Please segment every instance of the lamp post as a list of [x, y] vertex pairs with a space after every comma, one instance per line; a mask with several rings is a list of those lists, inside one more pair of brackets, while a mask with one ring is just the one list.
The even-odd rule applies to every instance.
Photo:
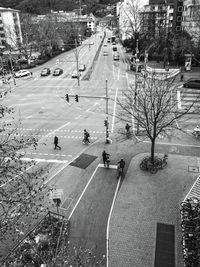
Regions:
[[[136, 41], [136, 57], [135, 61], [136, 65], [135, 82], [135, 95], [134, 99], [136, 110], [137, 112], [138, 104], [137, 98], [138, 92], [138, 78], [137, 80], [138, 76], [137, 78], [138, 74], [138, 64], [139, 60], [138, 56], [139, 52], [138, 45], [138, 38]], [[136, 120], [137, 121], [137, 125], [136, 134], [140, 133], [139, 132], [139, 122], [140, 121]]]
[[9, 56], [11, 68], [11, 71], [13, 79], [14, 85], [16, 85], [16, 83], [13, 70], [13, 66], [12, 62], [11, 53], [13, 51], [10, 50]]

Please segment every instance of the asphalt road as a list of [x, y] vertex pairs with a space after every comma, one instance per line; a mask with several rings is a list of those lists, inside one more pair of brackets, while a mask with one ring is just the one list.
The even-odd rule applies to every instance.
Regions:
[[[105, 132], [104, 121], [107, 115], [109, 119], [109, 126], [111, 133], [115, 133], [125, 125], [116, 118], [119, 111], [115, 101], [118, 98], [123, 100], [123, 92], [129, 85], [135, 81], [134, 72], [128, 70], [123, 49], [121, 45], [117, 43], [117, 48], [120, 55], [120, 61], [113, 61], [112, 44], [108, 43], [106, 37], [89, 81], [81, 80], [79, 87], [76, 79], [71, 79], [71, 72], [76, 68], [75, 55], [73, 51], [64, 53], [44, 64], [32, 70], [34, 76], [16, 79], [17, 86], [12, 86], [12, 92], [2, 99], [3, 103], [16, 109], [15, 123], [18, 127], [20, 134], [27, 136], [33, 135], [39, 139], [38, 149], [34, 150], [29, 148], [26, 152], [26, 158], [33, 158], [38, 162], [38, 166], [46, 164], [49, 168], [49, 174], [46, 182], [53, 184], [63, 191], [63, 203], [67, 217], [76, 206], [71, 218], [71, 230], [70, 241], [77, 246], [89, 247], [96, 250], [98, 256], [106, 254], [106, 232], [108, 216], [117, 184], [115, 177], [115, 170], [110, 170], [98, 169], [78, 205], [76, 204], [91, 176], [95, 172], [95, 167], [99, 162], [95, 162], [89, 170], [85, 167], [84, 172], [81, 168], [67, 165], [79, 155], [86, 151], [87, 147], [82, 144], [83, 134], [83, 129], [87, 129], [90, 133], [92, 146], [96, 145], [95, 141], [101, 141], [105, 139]], [[93, 59], [102, 39], [100, 37], [101, 33], [91, 37], [94, 42], [90, 49], [86, 44], [82, 47], [78, 47], [79, 58], [79, 62], [86, 65], [86, 70], [82, 77], [90, 67]], [[40, 77], [40, 72], [43, 67], [48, 67], [52, 70], [57, 67], [63, 68], [64, 72], [61, 76], [57, 77], [50, 76], [46, 77]], [[174, 137], [180, 142], [194, 145], [198, 144], [195, 139], [189, 135], [183, 139], [179, 136]], [[190, 132], [198, 117], [191, 116], [190, 121], [184, 125]], [[56, 134], [59, 139], [59, 144], [62, 150], [54, 150], [53, 139]], [[106, 103], [105, 98], [107, 89], [109, 98], [108, 105], [108, 116], [106, 113]], [[79, 102], [75, 102], [74, 95], [79, 94]], [[65, 99], [65, 94], [69, 94], [69, 104]], [[107, 56], [102, 55], [104, 51], [108, 52]], [[107, 32], [107, 36], [111, 36], [111, 32]], [[163, 142], [162, 136], [159, 142]], [[9, 117], [5, 119], [9, 121]]]

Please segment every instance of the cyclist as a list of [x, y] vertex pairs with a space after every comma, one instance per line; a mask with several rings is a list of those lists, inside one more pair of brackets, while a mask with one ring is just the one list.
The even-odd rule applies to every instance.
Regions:
[[107, 168], [109, 166], [109, 162], [110, 162], [109, 158], [110, 154], [106, 153], [105, 149], [102, 154], [102, 156], [104, 165], [105, 167], [107, 163]]
[[117, 166], [118, 172], [118, 178], [123, 175], [123, 171], [125, 166], [125, 162], [122, 157], [121, 159], [118, 163], [118, 168]]
[[86, 129], [84, 129], [84, 137], [83, 142], [86, 143], [86, 142], [90, 143], [89, 137], [90, 137], [89, 131], [88, 133]]

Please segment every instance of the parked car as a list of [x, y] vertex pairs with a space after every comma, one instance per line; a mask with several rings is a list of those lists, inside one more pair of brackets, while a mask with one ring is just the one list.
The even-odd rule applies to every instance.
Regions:
[[81, 74], [79, 71], [77, 74], [77, 70], [74, 70], [71, 75], [71, 78], [78, 78], [79, 77], [80, 79]]
[[17, 78], [24, 77], [25, 76], [29, 76], [31, 73], [27, 70], [19, 70], [19, 71], [14, 73], [14, 77]]
[[104, 56], [108, 56], [108, 52], [106, 51], [104, 51], [103, 54]]
[[85, 64], [80, 64], [79, 67], [79, 71], [85, 71], [86, 69], [86, 68]]
[[195, 88], [199, 89], [198, 88], [200, 89], [200, 79], [197, 79], [193, 78], [195, 79], [191, 79], [187, 80], [184, 84], [183, 82], [183, 87], [193, 88], [197, 89]]
[[59, 68], [56, 68], [53, 72], [53, 76], [58, 76], [62, 74], [63, 74], [63, 69]]
[[117, 51], [117, 47], [115, 46], [113, 46], [113, 51]]
[[115, 52], [113, 56], [113, 60], [119, 60], [119, 53], [117, 52]]
[[41, 72], [41, 76], [47, 76], [51, 74], [51, 70], [48, 68], [44, 68]]
[[110, 37], [109, 39], [108, 37], [107, 42], [110, 43], [111, 41]]
[[[138, 73], [139, 72], [143, 71], [141, 70], [144, 69], [144, 65], [142, 63], [138, 63], [137, 65], [138, 69]], [[136, 64], [134, 63], [133, 62], [130, 66], [130, 70], [135, 71], [136, 71]]]

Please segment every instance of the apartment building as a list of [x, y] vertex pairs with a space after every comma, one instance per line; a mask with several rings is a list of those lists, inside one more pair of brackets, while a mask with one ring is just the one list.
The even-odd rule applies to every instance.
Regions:
[[19, 11], [13, 9], [0, 7], [0, 44], [1, 48], [5, 48], [5, 47], [9, 46], [13, 49], [17, 48], [17, 47], [21, 42], [22, 44], [22, 36], [20, 22], [19, 15]]
[[149, 4], [144, 6], [144, 10], [140, 13], [142, 22], [141, 27], [142, 32], [149, 33], [152, 37], [156, 37], [161, 35], [161, 33], [165, 32], [165, 33], [169, 32], [173, 29], [174, 19], [174, 0], [167, 0], [169, 1], [161, 0], [149, 0]]
[[184, 30], [186, 31], [193, 37], [194, 41], [198, 42], [200, 38], [200, 0], [184, 0], [183, 2], [183, 6], [182, 19], [181, 17], [182, 23], [181, 21], [182, 30]]

